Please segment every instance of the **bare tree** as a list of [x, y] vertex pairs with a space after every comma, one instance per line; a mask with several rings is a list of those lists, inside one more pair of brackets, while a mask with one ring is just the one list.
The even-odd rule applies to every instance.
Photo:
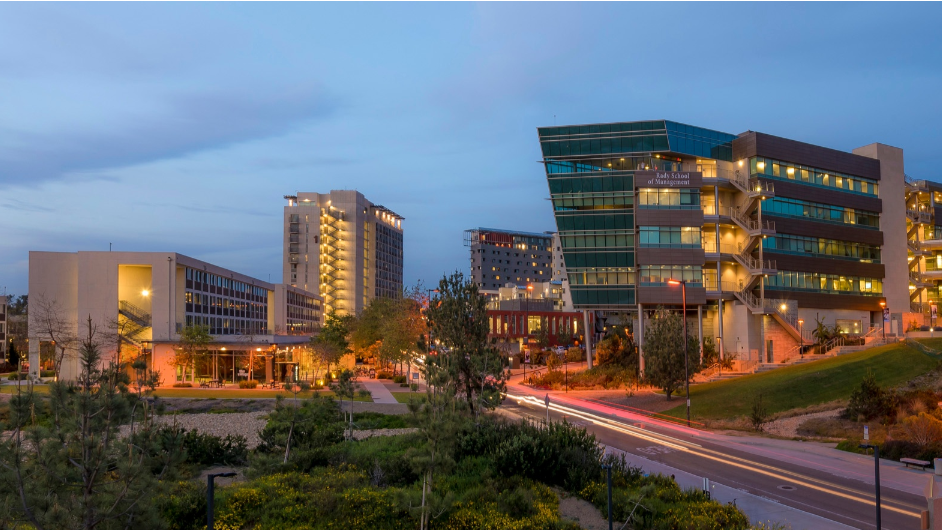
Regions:
[[48, 339], [54, 347], [53, 361], [56, 378], [59, 378], [62, 363], [66, 355], [70, 350], [74, 351], [79, 343], [75, 329], [67, 317], [61, 306], [56, 300], [47, 298], [44, 294], [38, 294], [35, 299], [35, 304], [32, 312], [35, 335], [43, 339]]

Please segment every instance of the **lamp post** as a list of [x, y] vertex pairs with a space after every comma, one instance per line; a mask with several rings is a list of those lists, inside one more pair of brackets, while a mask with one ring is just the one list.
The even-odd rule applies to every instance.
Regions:
[[886, 302], [882, 300], [879, 304], [881, 307], [881, 326], [883, 331], [882, 336], [885, 343], [886, 334], [885, 332], [886, 330], [886, 318], [885, 314]]
[[214, 479], [217, 477], [231, 477], [236, 476], [236, 472], [224, 472], [226, 473], [207, 474], [207, 530], [214, 530], [214, 521], [213, 517], [214, 507]]
[[800, 343], [800, 350], [799, 348], [800, 358], [804, 359], [803, 358], [803, 319], [798, 319], [797, 323], [798, 323], [799, 327]]
[[[528, 284], [526, 288], [526, 304], [525, 319], [523, 329], [524, 333], [525, 345], [529, 356], [529, 305], [530, 293], [533, 289], [532, 284]], [[524, 385], [526, 382], [526, 375], [525, 371], [526, 367], [524, 362]]]
[[683, 325], [683, 343], [684, 347], [685, 381], [686, 405], [687, 426], [690, 427], [690, 406], [689, 383], [689, 361], [687, 349], [687, 334], [686, 311], [686, 286], [687, 280], [679, 280], [671, 279], [666, 282], [670, 285], [680, 285], [682, 289]]
[[875, 475], [875, 494], [876, 516], [876, 530], [882, 530], [881, 517], [881, 498], [880, 485], [879, 462], [879, 446], [868, 444], [861, 444], [858, 448], [865, 449], [874, 449]]

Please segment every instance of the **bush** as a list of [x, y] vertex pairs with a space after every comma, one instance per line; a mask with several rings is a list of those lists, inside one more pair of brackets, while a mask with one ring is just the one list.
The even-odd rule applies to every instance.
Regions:
[[842, 418], [858, 421], [867, 421], [877, 418], [883, 418], [891, 414], [896, 408], [895, 397], [891, 392], [887, 392], [878, 385], [872, 372], [868, 372], [857, 389], [852, 392], [848, 406], [842, 413]]
[[575, 347], [571, 347], [566, 352], [566, 358], [567, 362], [582, 362], [585, 358], [585, 352], [581, 348]]
[[[594, 389], [594, 388], [613, 389], [632, 384], [637, 381], [637, 373], [635, 368], [627, 368], [616, 365], [596, 366], [587, 370], [568, 374], [569, 388]], [[548, 371], [532, 378], [532, 384], [556, 390], [564, 388], [565, 373], [561, 371]]]
[[909, 416], [903, 419], [894, 430], [899, 438], [903, 440], [912, 442], [920, 447], [924, 448], [942, 443], [942, 422], [926, 412], [922, 412], [917, 415]]
[[397, 375], [392, 378], [394, 383], [402, 384], [406, 383], [406, 376], [404, 375]]
[[258, 381], [254, 380], [243, 380], [238, 383], [240, 389], [255, 389], [258, 385]]
[[191, 388], [194, 386], [190, 383], [186, 382], [179, 382], [181, 383], [176, 383], [172, 384], [173, 388]]
[[27, 373], [12, 373], [8, 375], [8, 380], [13, 381], [21, 380], [25, 380], [29, 377]]
[[411, 384], [410, 385], [410, 389], [413, 391], [418, 391], [418, 385], [417, 383], [413, 383]]
[[224, 438], [191, 430], [186, 433], [183, 438], [183, 445], [189, 462], [205, 466], [218, 465], [241, 465], [246, 463], [248, 454], [246, 437], [239, 435], [228, 435]]
[[393, 378], [393, 374], [391, 372], [387, 371], [381, 371], [376, 373], [376, 379], [391, 379]]
[[16, 371], [16, 367], [12, 364], [4, 360], [5, 361], [0, 361], [0, 373], [7, 373]]
[[763, 424], [768, 420], [768, 412], [762, 402], [762, 396], [760, 393], [754, 401], [749, 419], [755, 431], [760, 432], [763, 430]]
[[182, 481], [173, 485], [166, 494], [158, 496], [155, 501], [158, 512], [162, 515], [162, 519], [168, 523], [168, 530], [189, 530], [206, 526], [206, 517], [207, 509], [205, 481], [196, 482], [192, 481]]
[[53, 370], [41, 370], [40, 373], [40, 377], [55, 377], [57, 373]]

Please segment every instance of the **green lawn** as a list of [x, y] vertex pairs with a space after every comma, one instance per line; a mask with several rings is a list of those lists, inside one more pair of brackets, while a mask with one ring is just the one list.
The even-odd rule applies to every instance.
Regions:
[[[273, 399], [280, 395], [289, 398], [293, 398], [294, 394], [284, 391], [241, 389], [210, 389], [188, 388], [171, 388], [167, 389], [161, 388], [152, 394], [162, 398], [199, 398], [228, 399], [242, 398], [263, 399], [267, 398]], [[298, 398], [308, 398], [312, 395], [311, 391], [298, 393]], [[353, 401], [372, 402], [372, 397], [363, 398], [356, 396]], [[317, 391], [321, 396], [336, 396], [332, 391]]]
[[[889, 345], [801, 365], [780, 368], [760, 374], [754, 374], [735, 379], [691, 386], [691, 419], [731, 419], [749, 414], [756, 397], [761, 393], [763, 402], [769, 414], [818, 404], [849, 397], [854, 388], [858, 386], [868, 370], [872, 370], [879, 384], [886, 386], [895, 386], [927, 372], [937, 365], [937, 361], [918, 350], [904, 345]], [[679, 418], [685, 417], [685, 407], [681, 398], [680, 404], [664, 413]], [[682, 391], [675, 395], [682, 398]]]
[[426, 398], [426, 394], [423, 392], [391, 392], [395, 399], [400, 403], [404, 403], [408, 404], [411, 399], [417, 399], [423, 402]]
[[[14, 384], [7, 384], [0, 386], [0, 393], [5, 394], [15, 394], [17, 391], [17, 386]], [[39, 393], [48, 393], [50, 388], [46, 385], [33, 385], [34, 392]], [[26, 386], [25, 381], [22, 387], [25, 392]]]

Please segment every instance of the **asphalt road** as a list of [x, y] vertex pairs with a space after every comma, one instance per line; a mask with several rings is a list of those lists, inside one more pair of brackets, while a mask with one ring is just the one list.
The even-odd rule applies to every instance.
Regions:
[[[684, 427], [665, 426], [642, 420], [631, 422], [614, 420], [600, 412], [589, 412], [551, 403], [550, 416], [552, 421], [566, 420], [584, 427], [595, 435], [602, 444], [655, 461], [763, 497], [774, 500], [782, 504], [860, 529], [875, 529], [874, 485], [793, 463], [761, 456], [709, 441], [694, 435]], [[889, 530], [919, 529], [919, 514], [927, 506], [923, 497], [885, 487], [881, 488], [882, 528]], [[512, 388], [502, 407], [519, 415], [538, 419], [546, 419], [546, 409], [541, 399], [515, 392]]]

